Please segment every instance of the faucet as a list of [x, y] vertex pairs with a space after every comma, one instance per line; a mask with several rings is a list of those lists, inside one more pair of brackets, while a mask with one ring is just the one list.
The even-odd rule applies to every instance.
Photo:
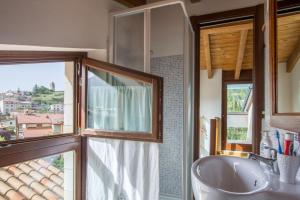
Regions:
[[249, 154], [248, 158], [254, 160], [259, 161], [264, 163], [271, 168], [271, 169], [274, 174], [278, 174], [277, 163], [277, 150], [273, 148], [267, 147], [264, 148], [268, 148], [271, 149], [269, 150], [274, 152], [272, 158], [266, 158], [259, 155], [253, 153], [249, 153]]

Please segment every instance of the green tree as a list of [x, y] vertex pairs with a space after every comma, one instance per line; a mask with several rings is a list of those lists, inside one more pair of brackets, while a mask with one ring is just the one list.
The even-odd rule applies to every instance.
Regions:
[[32, 94], [35, 95], [37, 94], [38, 90], [38, 86], [39, 85], [35, 84], [32, 90]]
[[57, 159], [53, 161], [53, 166], [63, 171], [64, 169], [64, 159], [62, 155], [60, 155]]
[[250, 89], [246, 88], [243, 88], [239, 89], [227, 89], [227, 108], [228, 112], [244, 112], [243, 110], [243, 106], [245, 102], [246, 101], [250, 91]]
[[6, 141], [4, 137], [2, 136], [0, 136], [0, 143], [2, 141]]

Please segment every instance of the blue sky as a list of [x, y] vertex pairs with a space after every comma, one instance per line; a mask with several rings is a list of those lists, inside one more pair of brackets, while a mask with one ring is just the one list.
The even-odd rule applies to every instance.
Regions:
[[21, 91], [32, 91], [33, 86], [36, 84], [45, 86], [49, 88], [50, 81], [55, 83], [56, 90], [64, 90], [64, 72], [65, 62], [60, 62], [58, 63], [48, 63], [28, 64], [6, 65], [0, 65], [0, 92], [4, 92], [8, 90], [17, 90], [19, 87]]

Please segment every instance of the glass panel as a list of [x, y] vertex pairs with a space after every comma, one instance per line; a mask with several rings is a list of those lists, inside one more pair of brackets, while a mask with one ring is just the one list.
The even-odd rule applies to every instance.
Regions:
[[68, 152], [64, 153], [29, 161], [16, 164], [0, 168], [0, 199], [13, 199], [17, 200], [32, 199], [40, 200], [51, 199], [55, 200], [60, 199], [70, 200], [74, 199], [74, 185], [75, 181], [74, 174], [75, 171], [74, 166], [74, 152]]
[[252, 140], [252, 114], [253, 110], [252, 95], [252, 84], [228, 84], [227, 87], [227, 143], [238, 143], [251, 144]]
[[73, 88], [74, 66], [73, 62], [59, 62], [55, 63], [42, 63], [26, 64], [4, 65], [0, 65], [0, 141], [20, 139], [54, 135], [73, 132]]
[[165, 6], [157, 8], [151, 10], [151, 32], [150, 36], [151, 60], [155, 62], [155, 58], [159, 58], [169, 56], [180, 55], [184, 55], [184, 30], [185, 16], [182, 11], [182, 7], [178, 4], [173, 5]]
[[120, 16], [115, 18], [115, 43], [114, 62], [115, 64], [123, 66], [142, 71], [144, 71], [144, 13], [133, 14], [124, 16]]
[[135, 80], [98, 69], [96, 70], [90, 69], [88, 72], [88, 93], [87, 97], [88, 111], [87, 124], [88, 128], [102, 130], [113, 131], [140, 132], [151, 133], [152, 129], [152, 85], [144, 82]]

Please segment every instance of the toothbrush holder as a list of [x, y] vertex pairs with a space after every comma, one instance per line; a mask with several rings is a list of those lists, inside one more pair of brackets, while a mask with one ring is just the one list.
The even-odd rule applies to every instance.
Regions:
[[286, 183], [291, 184], [295, 184], [296, 180], [296, 175], [298, 170], [300, 166], [300, 156], [290, 156], [279, 154], [278, 153], [277, 158], [280, 175], [280, 181]]

